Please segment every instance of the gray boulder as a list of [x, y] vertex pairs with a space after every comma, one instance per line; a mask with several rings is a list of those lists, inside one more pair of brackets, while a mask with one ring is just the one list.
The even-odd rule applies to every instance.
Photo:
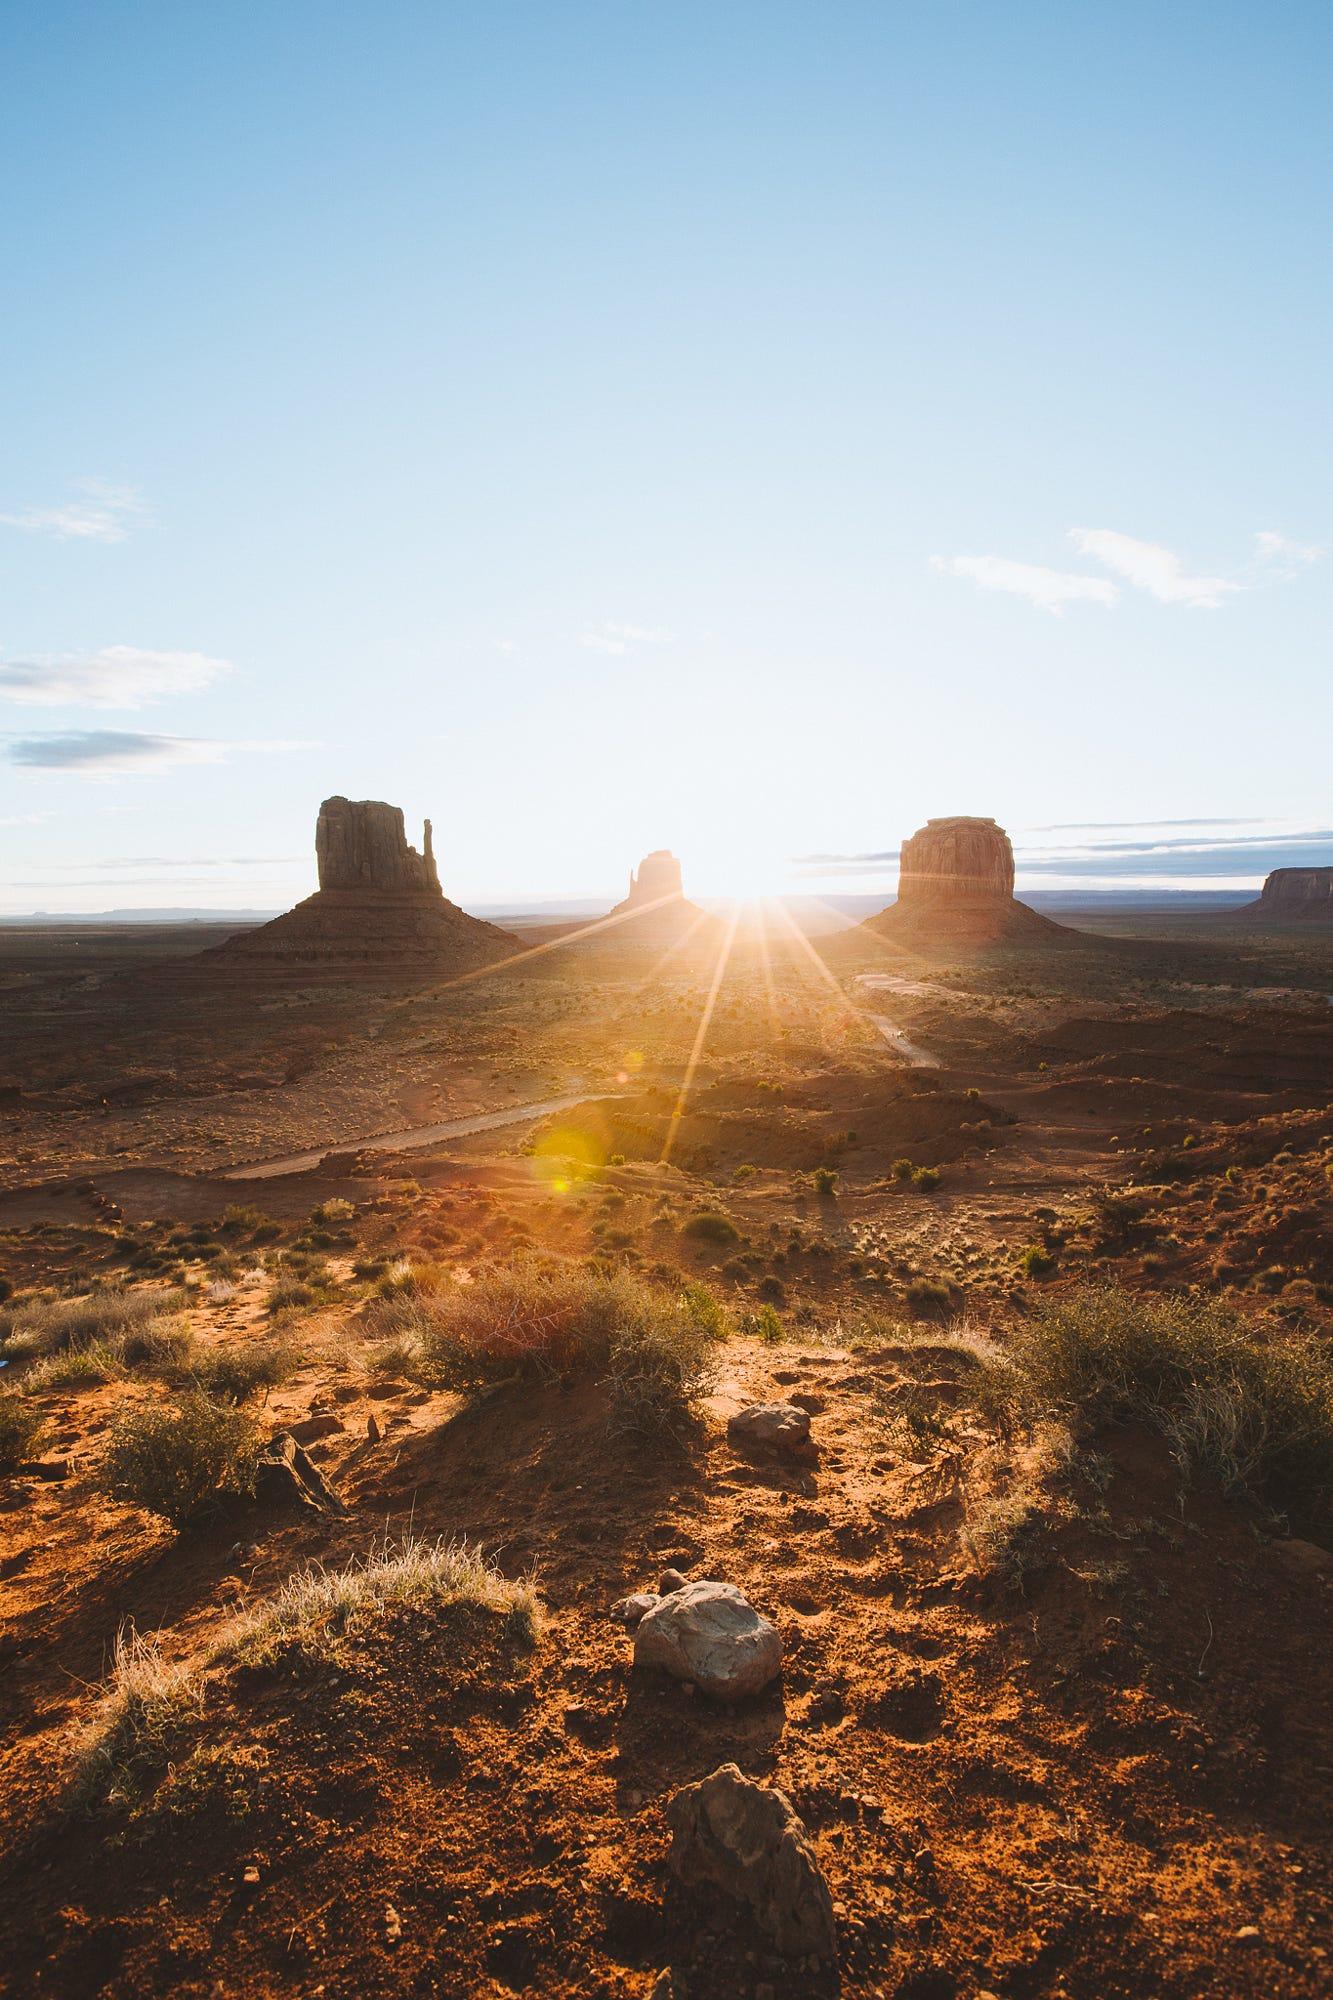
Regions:
[[639, 1622], [635, 1632], [634, 1665], [656, 1667], [681, 1680], [691, 1682], [703, 1693], [720, 1700], [736, 1700], [761, 1691], [775, 1679], [781, 1668], [782, 1640], [775, 1626], [754, 1610], [741, 1591], [731, 1584], [701, 1580], [662, 1598]]
[[709, 1883], [751, 1908], [760, 1927], [784, 1956], [830, 1959], [836, 1957], [836, 1927], [831, 1896], [802, 1823], [783, 1793], [745, 1778], [733, 1762], [675, 1794], [666, 1812], [673, 1836], [668, 1865], [684, 1885]]
[[778, 1451], [800, 1451], [810, 1442], [810, 1414], [794, 1402], [765, 1402], [750, 1405], [733, 1415], [728, 1422], [728, 1434], [736, 1443]]

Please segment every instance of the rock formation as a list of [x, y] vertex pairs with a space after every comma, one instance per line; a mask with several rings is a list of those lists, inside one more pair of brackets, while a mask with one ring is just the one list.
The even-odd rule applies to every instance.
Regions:
[[882, 935], [917, 944], [942, 943], [984, 944], [1008, 939], [1056, 942], [1069, 933], [1014, 898], [1014, 865], [1012, 845], [1005, 831], [991, 818], [957, 816], [931, 820], [902, 844], [898, 901], [870, 921], [869, 927]]
[[688, 932], [704, 943], [717, 928], [717, 920], [708, 915], [683, 895], [681, 863], [669, 850], [657, 850], [644, 857], [637, 870], [630, 873], [628, 894], [609, 914], [617, 922], [598, 934], [594, 941], [617, 944], [643, 942], [670, 943], [681, 940]]
[[203, 956], [246, 964], [309, 969], [457, 970], [475, 968], [517, 949], [517, 939], [495, 926], [470, 916], [443, 896], [433, 853], [430, 822], [426, 820], [421, 854], [407, 843], [402, 810], [381, 801], [352, 801], [337, 795], [322, 802], [315, 831], [319, 890], [281, 917], [250, 932], [241, 933]]
[[420, 856], [406, 841], [403, 810], [378, 801], [353, 802], [339, 795], [323, 801], [316, 823], [316, 850], [320, 890], [441, 890], [433, 854], [431, 821], [424, 821], [424, 852]]
[[1259, 898], [1238, 912], [1241, 917], [1252, 922], [1288, 923], [1289, 922], [1333, 924], [1333, 867], [1281, 868], [1268, 873]]
[[618, 908], [635, 907], [684, 896], [680, 861], [668, 850], [656, 850], [643, 858], [637, 872], [631, 869], [627, 898]]

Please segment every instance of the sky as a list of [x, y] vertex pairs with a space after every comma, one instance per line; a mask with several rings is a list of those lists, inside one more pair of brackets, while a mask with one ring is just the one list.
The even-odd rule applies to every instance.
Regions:
[[445, 893], [470, 906], [623, 893], [628, 869], [650, 848], [673, 847], [695, 894], [892, 888], [898, 842], [931, 815], [990, 814], [1014, 834], [1021, 884], [1249, 886], [1281, 858], [1333, 861], [1333, 256], [1333, 10], [1319, 4], [1109, 5], [565, 1], [191, 6], [48, 1], [0, 11], [0, 913], [139, 907], [281, 908], [314, 887], [313, 821], [326, 794], [384, 798], [433, 823]]

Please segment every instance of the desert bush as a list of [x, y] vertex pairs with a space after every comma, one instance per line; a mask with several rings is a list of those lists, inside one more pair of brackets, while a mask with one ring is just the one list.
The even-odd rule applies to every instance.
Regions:
[[755, 1316], [755, 1332], [761, 1340], [768, 1344], [777, 1344], [785, 1339], [785, 1329], [780, 1316], [772, 1303], [765, 1301]]
[[316, 1225], [327, 1226], [341, 1226], [355, 1219], [356, 1213], [355, 1204], [345, 1198], [334, 1197], [316, 1206], [311, 1212], [310, 1221]]
[[101, 1470], [101, 1485], [111, 1497], [135, 1504], [181, 1528], [222, 1493], [246, 1490], [249, 1483], [258, 1439], [253, 1423], [238, 1410], [194, 1389], [183, 1396], [177, 1409], [155, 1406], [130, 1412], [115, 1424]]
[[692, 1215], [682, 1224], [681, 1233], [696, 1240], [717, 1244], [729, 1244], [739, 1241], [740, 1232], [730, 1217], [718, 1210], [701, 1210]]
[[215, 1350], [196, 1357], [189, 1370], [192, 1385], [217, 1401], [238, 1405], [262, 1390], [266, 1392], [288, 1380], [301, 1365], [301, 1348], [294, 1340], [278, 1337]]
[[838, 1171], [825, 1166], [819, 1166], [812, 1171], [811, 1180], [815, 1193], [823, 1198], [831, 1199], [836, 1196], [839, 1178]]
[[622, 1428], [640, 1431], [679, 1429], [706, 1378], [718, 1321], [699, 1293], [671, 1293], [619, 1268], [547, 1267], [525, 1260], [481, 1273], [467, 1287], [448, 1283], [433, 1291], [384, 1302], [367, 1316], [371, 1339], [402, 1341], [414, 1352], [416, 1376], [436, 1386], [467, 1392], [500, 1381], [585, 1374], [604, 1377], [611, 1383], [614, 1421]]
[[914, 1169], [911, 1175], [911, 1184], [918, 1192], [925, 1193], [934, 1191], [938, 1187], [941, 1176], [938, 1167], [922, 1166]]
[[95, 1720], [80, 1749], [76, 1769], [75, 1796], [84, 1807], [103, 1802], [132, 1807], [165, 1766], [173, 1736], [191, 1711], [198, 1711], [202, 1703], [202, 1677], [164, 1659], [157, 1639], [143, 1637], [127, 1624], [117, 1634], [110, 1681]]
[[902, 1183], [910, 1182], [915, 1170], [913, 1162], [905, 1156], [900, 1156], [892, 1163], [891, 1172], [894, 1179]]
[[1147, 1202], [1143, 1197], [1134, 1195], [1127, 1190], [1105, 1190], [1094, 1198], [1091, 1215], [1093, 1248], [1106, 1251], [1124, 1250], [1145, 1233], [1147, 1218]]
[[1185, 1476], [1208, 1471], [1229, 1490], [1247, 1492], [1320, 1521], [1333, 1517], [1333, 1354], [1315, 1339], [1290, 1331], [1272, 1334], [1216, 1301], [1183, 1296], [1139, 1300], [1110, 1285], [1041, 1301], [1031, 1318], [1016, 1329], [997, 1381], [1013, 1406], [1029, 1417], [1057, 1411], [1090, 1426], [1123, 1419], [1138, 1419], [1165, 1437]]
[[947, 1309], [950, 1302], [950, 1288], [943, 1282], [926, 1278], [918, 1278], [910, 1281], [905, 1288], [905, 1299], [910, 1309], [917, 1314], [935, 1313]]
[[46, 1426], [46, 1419], [42, 1412], [24, 1398], [11, 1392], [0, 1394], [0, 1475], [11, 1473], [24, 1461], [32, 1456], [35, 1446]]
[[1054, 1253], [1044, 1245], [1039, 1243], [1033, 1243], [1024, 1247], [1019, 1253], [1018, 1264], [1020, 1271], [1025, 1275], [1031, 1277], [1041, 1277], [1047, 1275], [1055, 1268], [1056, 1260]]

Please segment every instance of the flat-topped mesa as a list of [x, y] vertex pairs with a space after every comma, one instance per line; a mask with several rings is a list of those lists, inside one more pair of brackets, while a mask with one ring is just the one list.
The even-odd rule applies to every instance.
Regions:
[[1333, 923], [1333, 867], [1281, 868], [1268, 873], [1258, 900], [1243, 907], [1241, 914], [1247, 918], [1260, 921]]
[[1009, 837], [993, 818], [954, 816], [933, 819], [902, 843], [898, 901], [868, 921], [870, 928], [886, 937], [900, 937], [915, 944], [982, 945], [1026, 937], [1053, 943], [1069, 933], [1014, 898], [1014, 857]]
[[1005, 831], [991, 818], [958, 816], [932, 819], [902, 844], [898, 896], [900, 905], [1012, 899], [1015, 875], [1012, 845]]
[[426, 820], [421, 854], [407, 843], [403, 810], [382, 801], [351, 801], [339, 795], [322, 802], [315, 829], [319, 890], [272, 922], [238, 935], [204, 956], [299, 970], [441, 971], [477, 967], [513, 953], [517, 942], [510, 934], [463, 911], [443, 895], [433, 851], [431, 822]]
[[388, 891], [441, 891], [433, 852], [431, 821], [424, 821], [424, 852], [420, 854], [407, 843], [403, 810], [382, 801], [352, 801], [336, 795], [321, 803], [316, 826], [316, 850], [320, 890], [365, 889]]

